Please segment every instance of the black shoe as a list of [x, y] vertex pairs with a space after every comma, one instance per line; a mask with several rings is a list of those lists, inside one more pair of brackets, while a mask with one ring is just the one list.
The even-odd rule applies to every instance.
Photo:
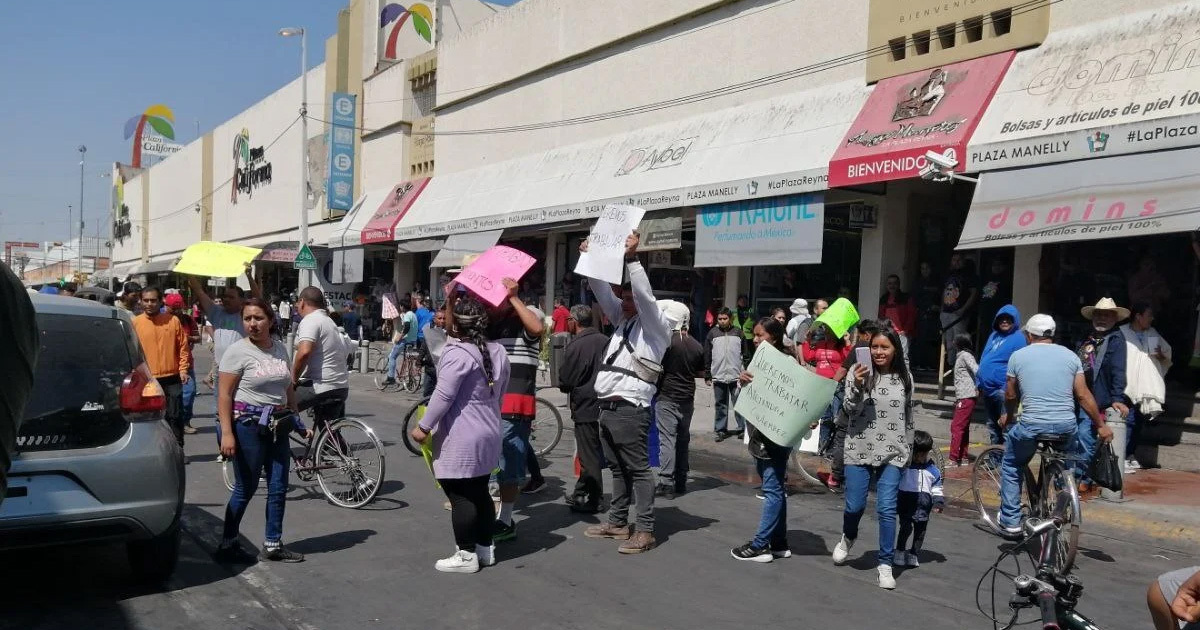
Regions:
[[547, 485], [544, 479], [539, 479], [535, 480], [531, 478], [521, 490], [521, 493], [529, 495], [538, 493], [547, 487]]
[[788, 545], [784, 544], [783, 546], [778, 547], [771, 545], [770, 552], [773, 557], [777, 559], [789, 558], [793, 555]]
[[290, 550], [282, 546], [275, 546], [277, 547], [264, 548], [259, 556], [259, 560], [293, 563], [303, 562], [305, 559], [304, 555]]
[[769, 548], [760, 548], [756, 547], [750, 542], [731, 550], [732, 557], [739, 560], [756, 562], [761, 563], [769, 563], [773, 561], [774, 557]]
[[494, 522], [493, 531], [493, 543], [515, 540], [517, 536], [515, 521], [507, 525], [498, 519]]
[[655, 488], [655, 496], [670, 499], [674, 499], [676, 495], [674, 488], [672, 486], [660, 485]]
[[714, 442], [718, 443], [723, 441], [729, 437], [730, 437], [730, 433], [726, 431], [717, 431], [714, 435]]
[[685, 484], [679, 483], [674, 486], [674, 492], [677, 496], [686, 494], [686, 488]]
[[236, 543], [227, 547], [220, 547], [211, 555], [215, 562], [222, 564], [243, 564], [250, 565], [255, 564], [259, 561], [257, 556], [245, 550], [240, 543]]

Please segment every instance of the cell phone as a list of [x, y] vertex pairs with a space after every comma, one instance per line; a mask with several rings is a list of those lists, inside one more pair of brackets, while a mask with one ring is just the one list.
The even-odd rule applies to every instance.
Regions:
[[869, 370], [873, 369], [873, 364], [871, 358], [870, 348], [866, 347], [855, 347], [855, 357], [856, 363], [865, 366]]

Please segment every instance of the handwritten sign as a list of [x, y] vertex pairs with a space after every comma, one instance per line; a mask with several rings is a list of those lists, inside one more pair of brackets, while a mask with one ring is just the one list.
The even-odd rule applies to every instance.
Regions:
[[200, 276], [219, 277], [237, 277], [245, 273], [246, 266], [260, 254], [261, 249], [210, 241], [202, 241], [188, 247], [172, 271], [177, 273]]
[[837, 337], [841, 337], [859, 322], [859, 315], [853, 304], [847, 298], [838, 298], [813, 323], [822, 323], [828, 326]]
[[808, 436], [812, 424], [819, 420], [832, 399], [837, 382], [818, 375], [799, 365], [795, 359], [764, 343], [759, 345], [747, 370], [754, 375], [753, 381], [741, 390], [734, 409], [775, 444], [793, 448]]
[[633, 206], [609, 204], [601, 211], [599, 219], [588, 237], [588, 251], [581, 254], [574, 271], [579, 275], [604, 281], [613, 284], [621, 284], [623, 277], [623, 265], [626, 240], [640, 222], [645, 213], [644, 209]]
[[501, 281], [505, 278], [519, 280], [536, 262], [533, 257], [519, 250], [504, 245], [496, 245], [481, 254], [457, 276], [456, 282], [493, 306], [498, 306], [505, 300], [508, 291]]

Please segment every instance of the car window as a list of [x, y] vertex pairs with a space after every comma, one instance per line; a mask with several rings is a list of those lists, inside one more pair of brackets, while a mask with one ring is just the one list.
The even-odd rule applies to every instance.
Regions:
[[55, 450], [101, 446], [112, 443], [124, 435], [128, 425], [121, 412], [119, 395], [122, 382], [134, 368], [130, 339], [132, 335], [127, 323], [118, 319], [42, 313], [37, 316], [41, 347], [34, 377], [34, 387], [17, 440], [17, 451]]

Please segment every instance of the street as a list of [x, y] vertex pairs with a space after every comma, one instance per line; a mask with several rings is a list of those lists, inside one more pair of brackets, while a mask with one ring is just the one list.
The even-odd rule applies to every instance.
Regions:
[[[196, 404], [198, 435], [188, 436], [188, 484], [184, 544], [179, 567], [165, 592], [130, 586], [123, 552], [117, 546], [34, 550], [0, 555], [4, 570], [0, 627], [27, 630], [89, 628], [317, 629], [417, 627], [426, 628], [735, 628], [745, 626], [959, 629], [992, 627], [975, 607], [975, 585], [996, 556], [1002, 541], [975, 528], [968, 512], [955, 505], [931, 522], [921, 567], [898, 572], [898, 590], [888, 593], [876, 587], [874, 522], [870, 506], [848, 566], [834, 567], [829, 556], [841, 527], [841, 498], [813, 488], [789, 498], [789, 540], [795, 556], [766, 565], [734, 561], [728, 551], [753, 535], [760, 513], [748, 454], [741, 465], [697, 452], [688, 495], [656, 504], [658, 548], [641, 556], [619, 556], [615, 542], [584, 539], [582, 529], [597, 520], [570, 513], [562, 502], [564, 485], [572, 483], [570, 429], [544, 469], [550, 487], [517, 503], [518, 540], [497, 546], [498, 565], [474, 575], [436, 573], [432, 563], [454, 551], [447, 510], [421, 459], [410, 456], [399, 441], [400, 421], [414, 397], [382, 393], [369, 387], [369, 375], [354, 375], [349, 411], [372, 426], [387, 446], [387, 478], [375, 503], [353, 512], [328, 505], [314, 483], [294, 481], [288, 499], [284, 543], [308, 556], [302, 564], [259, 564], [236, 572], [213, 563], [207, 554], [217, 545], [227, 495], [214, 457], [213, 396], [203, 385]], [[1086, 586], [1080, 610], [1104, 628], [1150, 628], [1144, 593], [1148, 583], [1164, 570], [1198, 564], [1193, 541], [1129, 542], [1120, 531], [1090, 528], [1085, 519], [1076, 574]], [[265, 490], [259, 489], [241, 529], [246, 542], [261, 546]], [[999, 602], [1007, 601], [1010, 585], [999, 582]], [[203, 352], [198, 367], [202, 375], [212, 358]]]

